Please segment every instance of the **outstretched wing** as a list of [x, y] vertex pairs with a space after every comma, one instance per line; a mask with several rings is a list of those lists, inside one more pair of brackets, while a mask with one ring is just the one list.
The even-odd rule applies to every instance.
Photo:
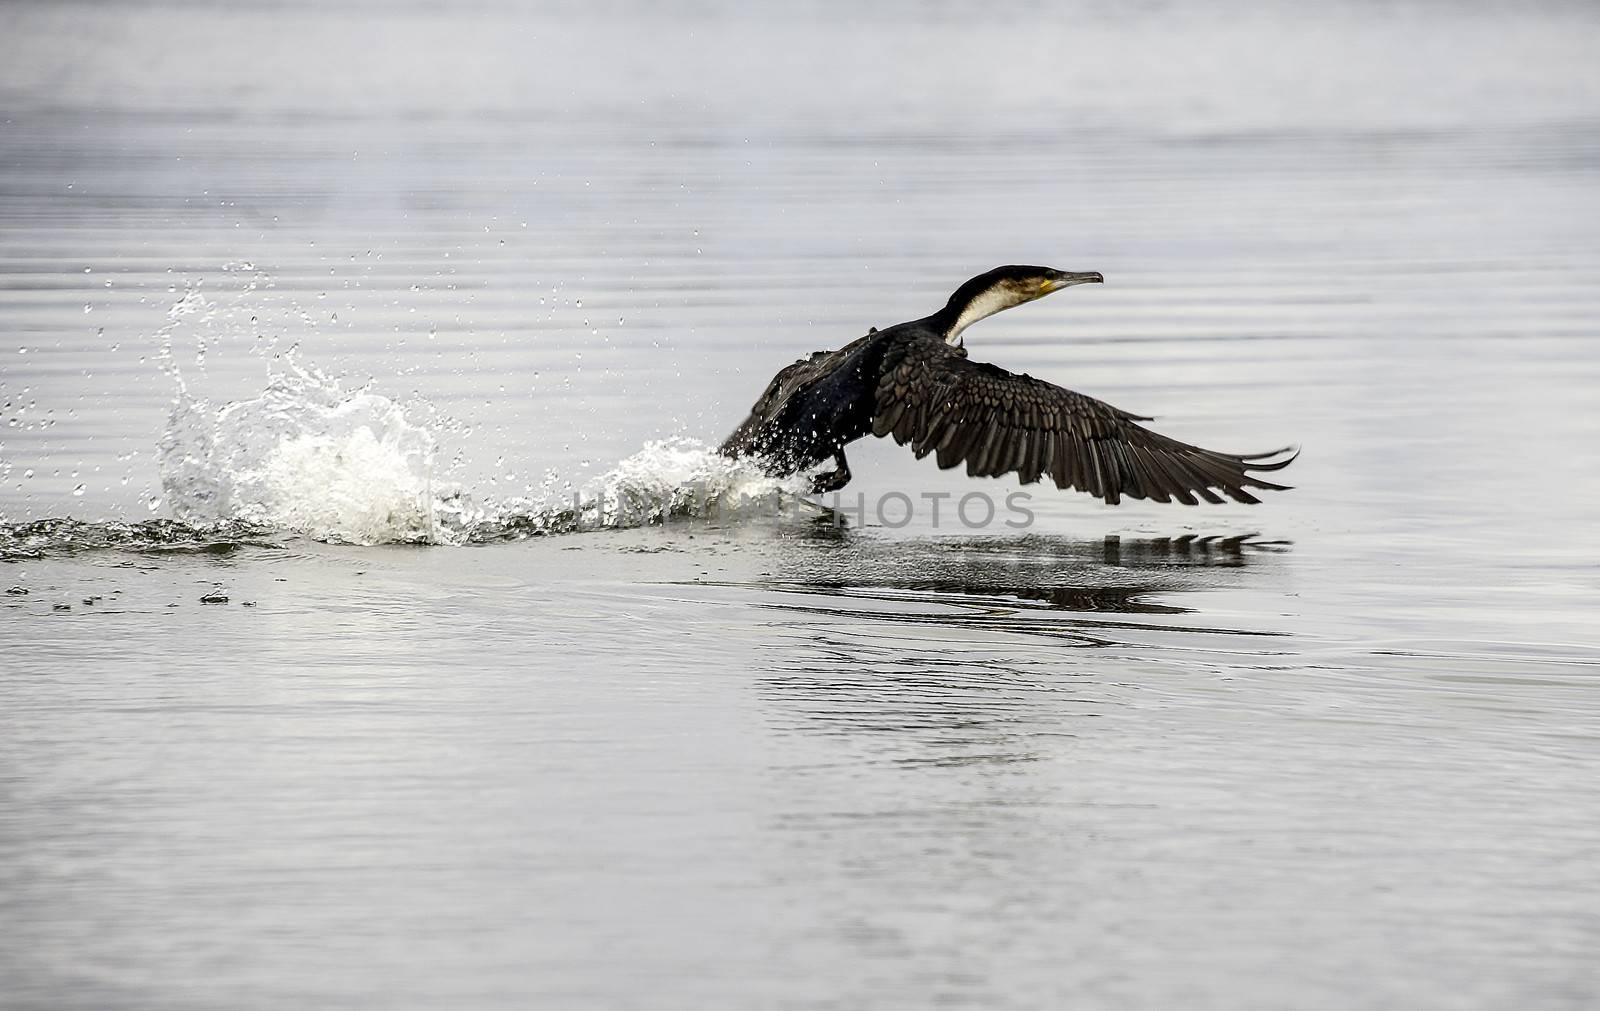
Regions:
[[1080, 489], [1116, 505], [1123, 496], [1197, 504], [1197, 497], [1211, 503], [1223, 502], [1218, 492], [1244, 503], [1260, 501], [1246, 489], [1283, 490], [1287, 487], [1260, 479], [1253, 472], [1274, 471], [1288, 465], [1294, 458], [1271, 460], [1285, 451], [1240, 456], [1207, 450], [1166, 437], [1137, 424], [1147, 419], [1047, 382], [967, 359], [965, 351], [933, 339], [909, 341], [887, 355], [877, 388], [873, 433], [910, 445], [919, 458], [935, 452], [938, 465], [945, 470], [965, 461], [969, 476], [998, 476], [1015, 471], [1024, 485], [1048, 475], [1058, 487]]

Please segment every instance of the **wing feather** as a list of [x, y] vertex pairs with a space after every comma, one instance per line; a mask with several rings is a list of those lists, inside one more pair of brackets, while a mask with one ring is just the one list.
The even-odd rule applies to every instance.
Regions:
[[1282, 490], [1286, 487], [1261, 478], [1258, 474], [1282, 469], [1295, 459], [1285, 453], [1229, 454], [1200, 448], [1156, 433], [1139, 423], [1149, 419], [1038, 379], [967, 359], [965, 351], [933, 338], [911, 338], [886, 355], [876, 394], [873, 434], [910, 445], [918, 458], [932, 453], [943, 470], [965, 463], [968, 475], [989, 477], [1015, 472], [1024, 485], [1048, 476], [1057, 487], [1079, 489], [1115, 505], [1123, 496], [1189, 505], [1224, 502], [1223, 496], [1248, 504], [1260, 501], [1250, 490]]

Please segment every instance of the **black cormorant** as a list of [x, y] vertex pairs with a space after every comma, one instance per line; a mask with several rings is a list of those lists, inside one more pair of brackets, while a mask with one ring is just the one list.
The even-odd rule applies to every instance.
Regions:
[[930, 316], [871, 332], [838, 350], [817, 352], [782, 369], [768, 385], [747, 418], [719, 448], [723, 456], [756, 458], [772, 475], [791, 475], [833, 459], [836, 468], [814, 478], [814, 493], [841, 489], [852, 477], [843, 452], [845, 445], [869, 433], [911, 446], [918, 459], [932, 452], [944, 470], [965, 461], [969, 476], [997, 476], [1015, 472], [1025, 485], [1048, 475], [1060, 489], [1077, 488], [1115, 504], [1124, 496], [1195, 505], [1198, 499], [1221, 504], [1219, 492], [1243, 503], [1260, 501], [1247, 489], [1285, 490], [1254, 475], [1287, 467], [1286, 451], [1240, 455], [1207, 450], [1160, 435], [1137, 423], [1150, 420], [1045, 381], [968, 359], [961, 336], [968, 326], [986, 317], [1069, 286], [1104, 281], [1099, 272], [1067, 272], [1045, 267], [1013, 265], [990, 270], [960, 285], [943, 308]]

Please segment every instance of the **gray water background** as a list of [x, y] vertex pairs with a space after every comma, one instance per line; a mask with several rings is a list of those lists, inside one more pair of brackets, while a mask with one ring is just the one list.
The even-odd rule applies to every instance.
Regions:
[[[0, 646], [0, 999], [5, 1008], [449, 1007], [1583, 1008], [1600, 999], [1600, 632], [1600, 408], [1600, 13], [1589, 3], [948, 4], [516, 5], [8, 3], [0, 16], [0, 518], [134, 521], [167, 515], [154, 459], [174, 387], [156, 359], [169, 307], [197, 285], [241, 309], [223, 340], [177, 349], [190, 387], [218, 403], [257, 394], [281, 352], [400, 400], [436, 431], [453, 480], [486, 500], [601, 471], [655, 437], [720, 437], [780, 364], [936, 307], [959, 280], [1002, 261], [1102, 270], [1109, 281], [1003, 315], [969, 332], [972, 353], [1153, 415], [1166, 433], [1231, 451], [1303, 444], [1287, 492], [1254, 509], [1101, 504], [1035, 487], [1029, 530], [780, 521], [678, 525], [466, 548], [350, 547], [273, 535], [210, 550], [52, 551], [0, 565]], [[873, 442], [851, 453], [861, 494], [1002, 491]]]

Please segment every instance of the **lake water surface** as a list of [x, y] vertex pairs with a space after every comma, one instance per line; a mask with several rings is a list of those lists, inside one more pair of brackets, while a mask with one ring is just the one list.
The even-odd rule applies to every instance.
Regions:
[[[1592, 1008], [1600, 995], [1600, 108], [1600, 14], [1588, 3], [1263, 5], [722, 5], [343, 5], [19, 2], [0, 9], [0, 577], [0, 646], [0, 1005], [9, 1008], [424, 1007], [694, 1008]], [[1015, 482], [970, 480], [880, 441], [855, 446], [842, 521], [707, 453], [783, 363], [936, 308], [965, 277], [1006, 261], [1100, 270], [1108, 277], [974, 327], [970, 353], [1148, 414], [1163, 433], [1229, 451], [1302, 445], [1284, 492], [1255, 507], [1116, 506], [1032, 485], [1026, 525], [967, 525], [950, 507], [973, 490], [1003, 503]]]

